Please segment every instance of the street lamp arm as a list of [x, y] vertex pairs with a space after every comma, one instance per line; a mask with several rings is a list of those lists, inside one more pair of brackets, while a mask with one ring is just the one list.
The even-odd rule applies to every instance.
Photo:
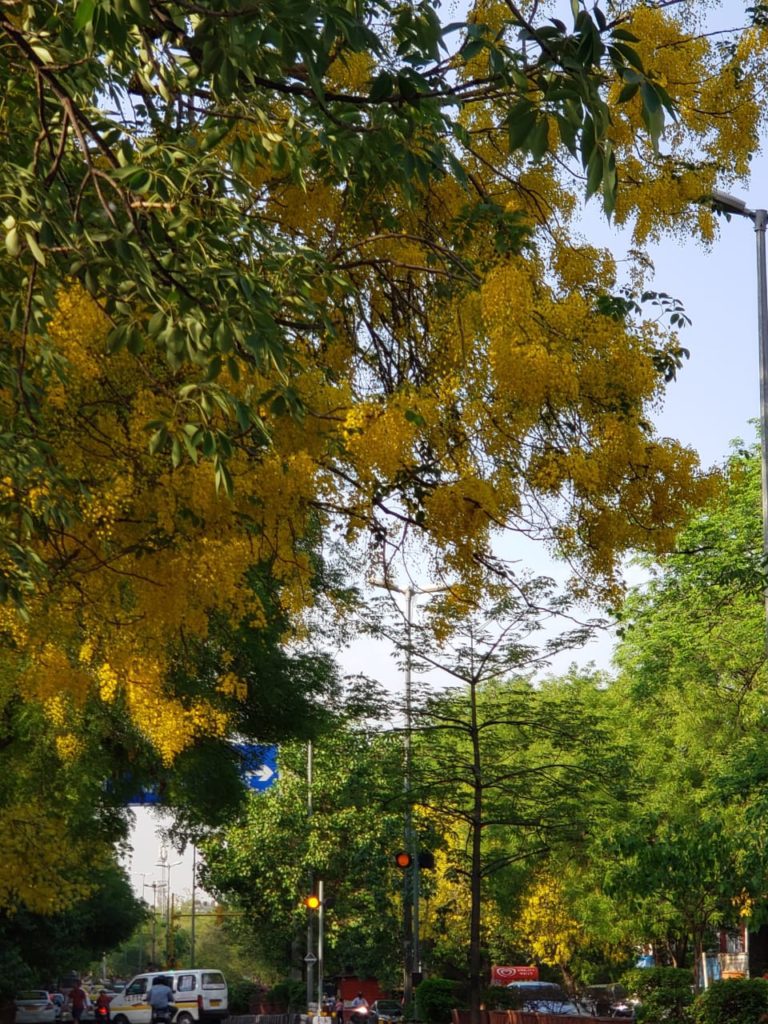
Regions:
[[450, 591], [450, 587], [445, 585], [419, 586], [409, 586], [404, 588], [389, 582], [383, 579], [375, 579], [371, 581], [371, 585], [375, 587], [402, 594], [410, 593], [415, 595], [420, 594], [430, 594]]
[[716, 207], [725, 211], [732, 213], [750, 216], [752, 211], [748, 210], [745, 201], [721, 190], [713, 189], [711, 193], [711, 197]]

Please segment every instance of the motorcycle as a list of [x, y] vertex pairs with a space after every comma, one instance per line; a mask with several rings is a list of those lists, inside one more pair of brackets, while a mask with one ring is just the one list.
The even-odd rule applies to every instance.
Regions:
[[96, 1004], [94, 1008], [94, 1018], [95, 1024], [110, 1024], [110, 1013], [108, 1005], [102, 1005]]
[[152, 1012], [151, 1024], [172, 1024], [173, 1019], [177, 1011], [177, 1007], [171, 1004], [167, 1005], [169, 1006], [154, 1008]]
[[352, 1008], [347, 1020], [347, 1024], [369, 1024], [370, 1016], [370, 1011], [368, 1006], [363, 1004]]

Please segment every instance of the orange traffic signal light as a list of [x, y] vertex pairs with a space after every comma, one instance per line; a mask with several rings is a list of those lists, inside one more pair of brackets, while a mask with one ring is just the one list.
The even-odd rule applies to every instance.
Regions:
[[396, 864], [400, 869], [404, 870], [410, 867], [412, 863], [412, 855], [406, 851], [399, 851], [395, 853], [394, 858]]
[[320, 900], [317, 895], [311, 894], [304, 898], [304, 903], [307, 908], [311, 910], [317, 910], [320, 906]]

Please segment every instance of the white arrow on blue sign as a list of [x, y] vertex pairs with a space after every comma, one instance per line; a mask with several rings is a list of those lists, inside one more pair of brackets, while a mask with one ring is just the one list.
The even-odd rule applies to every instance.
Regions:
[[258, 791], [264, 791], [270, 788], [278, 779], [277, 760], [277, 746], [271, 745], [245, 744], [239, 743], [234, 745], [242, 757], [243, 778], [247, 788]]

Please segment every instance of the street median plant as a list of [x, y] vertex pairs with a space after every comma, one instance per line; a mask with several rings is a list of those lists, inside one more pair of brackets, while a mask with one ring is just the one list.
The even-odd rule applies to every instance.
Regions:
[[435, 978], [429, 978], [422, 981], [416, 990], [415, 997], [417, 1016], [418, 1020], [427, 1024], [448, 1024], [451, 1019], [451, 1010], [459, 1005], [457, 994], [458, 988], [457, 983], [449, 979]]
[[768, 1019], [768, 981], [761, 978], [754, 979], [732, 979], [715, 982], [706, 990], [698, 995], [693, 1004], [692, 1017], [694, 1024], [760, 1024]]
[[482, 1000], [488, 1010], [512, 1010], [519, 1009], [523, 998], [520, 992], [503, 986], [495, 985], [491, 985], [482, 993]]
[[266, 1002], [272, 1005], [282, 1007], [285, 1012], [303, 1011], [306, 1007], [306, 988], [303, 982], [292, 980], [285, 980], [278, 983], [267, 993]]
[[637, 1021], [641, 1024], [688, 1024], [692, 1021], [691, 1008], [693, 1001], [693, 976], [691, 971], [687, 969], [668, 967], [634, 969], [623, 976], [622, 983], [630, 994], [641, 1001], [637, 1009]]

